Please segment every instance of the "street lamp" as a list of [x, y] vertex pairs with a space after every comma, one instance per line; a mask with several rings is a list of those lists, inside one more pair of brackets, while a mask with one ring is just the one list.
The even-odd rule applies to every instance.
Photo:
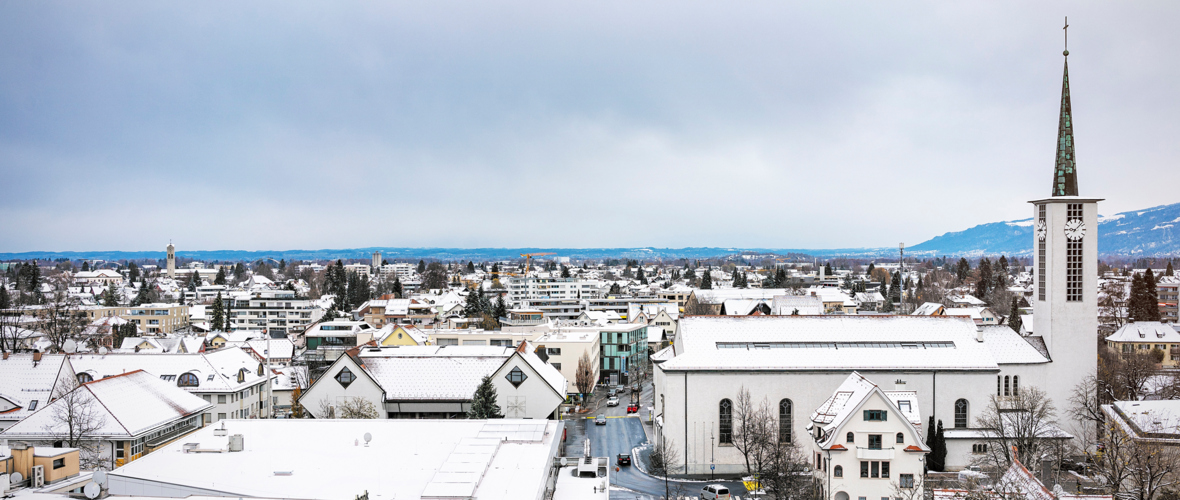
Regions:
[[710, 480], [713, 480], [715, 466], [714, 453], [715, 450], [714, 443], [715, 438], [714, 437], [712, 429], [710, 432], [711, 447], [710, 452], [711, 452], [710, 463]]

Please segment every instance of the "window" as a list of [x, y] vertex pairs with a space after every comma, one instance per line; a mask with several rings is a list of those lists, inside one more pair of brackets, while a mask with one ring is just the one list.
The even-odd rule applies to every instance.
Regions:
[[864, 421], [887, 421], [887, 412], [883, 410], [864, 410]]
[[64, 468], [65, 466], [64, 458], [57, 458], [59, 459], [54, 459], [52, 463], [52, 467], [54, 470]]
[[[1078, 302], [1082, 300], [1082, 242], [1080, 239], [1075, 241], [1067, 241], [1066, 278], [1066, 300], [1070, 302]], [[1067, 211], [1067, 221], [1078, 220], [1082, 220], [1082, 204], [1068, 204]]]
[[245, 381], [247, 370], [243, 368], [238, 371], [237, 377], [237, 381], [238, 383], [242, 383]]
[[793, 404], [791, 400], [787, 399], [782, 399], [779, 404], [779, 443], [790, 443], [792, 440], [792, 425], [793, 427], [792, 416]]
[[551, 363], [551, 364], [556, 370], [560, 371], [561, 369], [561, 363]]
[[838, 465], [834, 467], [833, 472], [833, 476], [839, 478], [843, 477], [843, 470], [842, 466]]
[[172, 381], [176, 380], [177, 376], [175, 375], [161, 375], [160, 378], [161, 379], [165, 381]]
[[854, 443], [855, 441], [854, 433], [849, 431], [846, 435], [846, 443]]
[[1002, 394], [1001, 390], [1002, 376], [998, 375], [997, 376], [997, 383], [996, 396], [1001, 396]]
[[120, 460], [125, 458], [125, 446], [124, 441], [115, 441], [114, 444], [115, 454], [115, 458]]
[[987, 452], [987, 443], [977, 443], [972, 445], [972, 453], [977, 454], [982, 454]]
[[524, 373], [519, 367], [515, 367], [506, 375], [506, 379], [515, 387], [519, 387], [528, 377]]
[[226, 395], [222, 394], [224, 395], [218, 395], [218, 404], [225, 404], [226, 402]]
[[546, 353], [547, 351], [547, 355], [552, 356], [557, 355], [561, 355], [561, 348], [547, 348]]
[[1004, 379], [1004, 396], [1009, 396], [1011, 395], [1010, 388], [1010, 376], [1005, 376]]
[[1019, 376], [1013, 376], [1012, 393], [1012, 395], [1018, 395], [1019, 385]]
[[954, 428], [966, 428], [968, 425], [968, 402], [964, 399], [960, 399], [955, 402], [954, 409]]
[[884, 460], [881, 464], [881, 478], [890, 478], [890, 463]]
[[77, 374], [77, 380], [79, 384], [85, 383], [93, 381], [93, 377], [89, 374], [84, 372]]
[[882, 449], [882, 435], [876, 434], [870, 434], [868, 437], [868, 449], [878, 450]]
[[31, 400], [29, 404], [28, 410], [31, 411], [37, 410], [36, 409], [38, 405], [38, 400]]
[[899, 444], [904, 444], [904, 434], [900, 432], [899, 431], [896, 435], [896, 443]]
[[732, 402], [728, 399], [723, 399], [719, 405], [719, 438], [718, 440], [720, 444], [732, 444]]
[[899, 486], [902, 488], [914, 488], [914, 474], [899, 474]]
[[181, 387], [196, 387], [199, 385], [199, 381], [198, 377], [194, 374], [190, 373], [185, 373], [180, 376], [177, 385]]
[[869, 461], [860, 461], [860, 478], [869, 478]]
[[218, 413], [218, 420], [225, 420], [226, 418], [226, 413]]
[[[1043, 301], [1046, 300], [1046, 241], [1038, 238], [1038, 248], [1037, 253], [1038, 273], [1037, 277], [1038, 293], [1039, 300]], [[1043, 224], [1046, 223], [1046, 208], [1043, 203], [1038, 206], [1038, 221]]]
[[880, 478], [880, 462], [876, 461], [872, 461], [870, 464], [870, 478]]
[[351, 383], [355, 381], [355, 375], [347, 368], [349, 367], [345, 367], [335, 376], [335, 380], [339, 383], [346, 389]]

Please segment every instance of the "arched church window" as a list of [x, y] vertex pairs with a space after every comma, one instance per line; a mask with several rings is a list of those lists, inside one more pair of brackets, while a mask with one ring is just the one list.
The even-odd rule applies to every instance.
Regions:
[[954, 428], [966, 428], [968, 421], [968, 402], [964, 399], [958, 399], [954, 405]]

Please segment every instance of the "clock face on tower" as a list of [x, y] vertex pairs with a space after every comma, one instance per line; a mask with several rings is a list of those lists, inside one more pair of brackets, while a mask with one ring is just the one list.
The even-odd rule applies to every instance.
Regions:
[[1044, 241], [1047, 235], [1047, 228], [1045, 223], [1042, 219], [1036, 223], [1035, 230], [1036, 236], [1039, 241]]
[[1074, 219], [1066, 222], [1064, 231], [1067, 239], [1071, 241], [1080, 241], [1084, 237], [1086, 229], [1084, 222], [1078, 219]]

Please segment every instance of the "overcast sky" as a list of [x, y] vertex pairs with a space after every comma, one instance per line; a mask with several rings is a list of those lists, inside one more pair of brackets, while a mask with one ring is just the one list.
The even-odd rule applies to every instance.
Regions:
[[929, 2], [515, 2], [289, 2], [32, 2], [0, 1], [0, 251], [155, 250], [174, 240], [181, 250], [396, 247], [543, 247], [687, 246], [827, 248], [909, 245], [978, 224], [1031, 216], [1028, 200], [1050, 195], [1062, 71], [1062, 16], [1069, 15], [1071, 80], [1081, 195], [1104, 197], [1103, 214], [1178, 202], [1180, 39], [1178, 2]]

